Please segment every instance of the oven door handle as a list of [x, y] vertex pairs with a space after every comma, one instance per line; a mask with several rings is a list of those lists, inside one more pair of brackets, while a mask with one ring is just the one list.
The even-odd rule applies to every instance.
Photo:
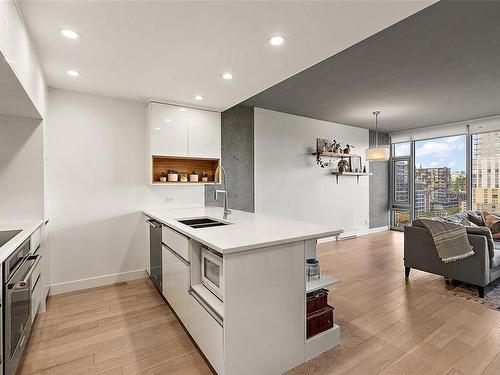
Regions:
[[21, 280], [15, 283], [12, 283], [8, 285], [8, 289], [17, 290], [21, 290], [28, 289], [29, 287], [29, 280], [34, 271], [37, 267], [41, 260], [42, 256], [41, 254], [38, 254], [34, 256], [36, 259], [33, 263], [23, 280]]

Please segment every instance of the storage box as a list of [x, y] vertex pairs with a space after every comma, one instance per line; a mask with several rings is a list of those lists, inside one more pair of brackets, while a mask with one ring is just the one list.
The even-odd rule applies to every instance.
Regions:
[[307, 314], [309, 314], [315, 311], [320, 310], [325, 307], [327, 306], [327, 302], [328, 296], [329, 291], [326, 289], [320, 289], [315, 291], [314, 291], [307, 294]]
[[334, 324], [334, 308], [328, 305], [320, 310], [315, 311], [307, 316], [307, 324], [306, 335], [307, 339], [308, 339], [320, 333], [332, 328]]

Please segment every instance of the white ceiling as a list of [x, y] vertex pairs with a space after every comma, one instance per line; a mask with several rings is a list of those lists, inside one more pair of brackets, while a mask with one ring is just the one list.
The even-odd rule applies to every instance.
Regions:
[[[302, 1], [248, 2], [126, 1], [50, 1], [16, 0], [34, 43], [48, 84], [53, 87], [136, 100], [157, 99], [169, 102], [221, 110], [228, 108], [297, 73], [430, 5], [435, 1], [329, 1], [320, 2]], [[63, 38], [58, 31], [63, 27], [74, 29], [83, 35], [80, 40], [74, 41]], [[286, 35], [287, 41], [282, 47], [271, 47], [267, 41], [272, 34]], [[64, 74], [68, 68], [77, 70], [82, 74], [77, 79]], [[233, 81], [225, 81], [220, 77], [226, 70], [234, 74]], [[203, 95], [206, 99], [200, 102], [193, 99], [193, 95]]]

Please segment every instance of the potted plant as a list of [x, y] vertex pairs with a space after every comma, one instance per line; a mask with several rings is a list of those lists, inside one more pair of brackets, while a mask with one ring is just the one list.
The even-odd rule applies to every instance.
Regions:
[[168, 182], [177, 182], [179, 176], [177, 171], [173, 170], [168, 170], [167, 175]]

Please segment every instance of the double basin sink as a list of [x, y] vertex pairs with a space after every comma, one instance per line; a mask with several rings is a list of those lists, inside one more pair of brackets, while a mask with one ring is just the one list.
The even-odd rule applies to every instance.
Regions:
[[198, 218], [194, 218], [188, 219], [175, 220], [194, 229], [205, 228], [223, 226], [230, 224], [231, 223], [221, 221], [207, 217], [202, 217]]

